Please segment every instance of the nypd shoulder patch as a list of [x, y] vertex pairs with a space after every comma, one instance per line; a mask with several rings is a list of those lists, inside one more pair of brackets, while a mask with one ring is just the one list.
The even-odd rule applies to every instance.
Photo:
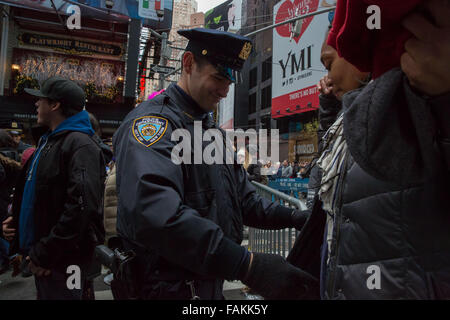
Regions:
[[137, 141], [147, 147], [148, 147], [159, 141], [164, 135], [166, 131], [168, 123], [168, 120], [164, 118], [155, 116], [146, 116], [134, 120], [132, 131], [133, 135]]

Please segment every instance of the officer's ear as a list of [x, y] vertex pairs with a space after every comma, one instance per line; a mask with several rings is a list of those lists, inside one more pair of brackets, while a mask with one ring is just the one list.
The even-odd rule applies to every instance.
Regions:
[[192, 72], [195, 61], [194, 59], [194, 55], [192, 52], [188, 51], [186, 51], [183, 56], [182, 60], [183, 64], [183, 69], [187, 74], [191, 74]]

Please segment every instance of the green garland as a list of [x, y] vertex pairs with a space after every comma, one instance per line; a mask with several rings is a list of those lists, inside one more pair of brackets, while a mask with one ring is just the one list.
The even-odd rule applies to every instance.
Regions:
[[18, 75], [16, 78], [16, 85], [14, 89], [13, 88], [13, 92], [15, 95], [19, 95], [23, 93], [25, 88], [35, 89], [39, 89], [39, 84], [37, 80], [28, 76], [22, 75]]
[[120, 93], [118, 88], [114, 86], [110, 86], [105, 89], [103, 93], [100, 93], [99, 91], [93, 82], [87, 82], [84, 88], [86, 98], [89, 102], [104, 103], [109, 103], [114, 102], [116, 98]]
[[[96, 86], [94, 82], [90, 81], [85, 83], [83, 87], [87, 100], [91, 102], [106, 103], [110, 103], [115, 101], [120, 94], [120, 89], [115, 86], [110, 86], [105, 89], [104, 93], [100, 93]], [[16, 85], [13, 91], [14, 95], [20, 95], [24, 93], [24, 88], [38, 89], [40, 88], [38, 80], [26, 75], [20, 74], [16, 78]]]
[[86, 82], [86, 85], [84, 86], [84, 90], [86, 97], [86, 98], [89, 102], [91, 100], [98, 95], [98, 91], [94, 82]]

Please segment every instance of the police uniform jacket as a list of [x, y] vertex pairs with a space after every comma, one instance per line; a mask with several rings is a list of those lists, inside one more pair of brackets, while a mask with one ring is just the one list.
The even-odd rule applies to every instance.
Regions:
[[[145, 250], [146, 254], [155, 258], [146, 269], [145, 276], [164, 280], [173, 279], [234, 279], [246, 250], [239, 246], [243, 237], [243, 225], [269, 229], [285, 228], [291, 226], [290, 222], [292, 210], [262, 198], [256, 193], [242, 166], [235, 164], [175, 164], [172, 160], [171, 151], [178, 142], [170, 139], [176, 129], [186, 129], [194, 140], [194, 120], [204, 121], [201, 134], [212, 124], [207, 114], [186, 94], [172, 84], [164, 93], [149, 101], [142, 103], [128, 115], [114, 136], [113, 141], [117, 159], [117, 188], [119, 197], [117, 227], [120, 236]], [[203, 142], [202, 150], [211, 143]], [[194, 153], [194, 146], [191, 151], [182, 151]]]

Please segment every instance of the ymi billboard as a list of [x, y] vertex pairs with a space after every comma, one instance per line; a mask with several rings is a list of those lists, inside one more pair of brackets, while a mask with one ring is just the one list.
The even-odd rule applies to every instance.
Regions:
[[[315, 86], [327, 72], [320, 60], [321, 49], [329, 23], [329, 15], [326, 13], [313, 16], [302, 20], [302, 25], [299, 37], [291, 38], [292, 24], [286, 24], [273, 29], [273, 56], [272, 79], [272, 118], [278, 118], [317, 109], [319, 105], [319, 93]], [[317, 11], [319, 7], [326, 6], [324, 0], [319, 4], [319, 0], [284, 0], [274, 6], [274, 23], [278, 23], [303, 15]]]
[[206, 12], [205, 17], [205, 26], [206, 28], [224, 31], [235, 32], [239, 31], [241, 28], [242, 4], [242, 0], [229, 0], [225, 2]]

